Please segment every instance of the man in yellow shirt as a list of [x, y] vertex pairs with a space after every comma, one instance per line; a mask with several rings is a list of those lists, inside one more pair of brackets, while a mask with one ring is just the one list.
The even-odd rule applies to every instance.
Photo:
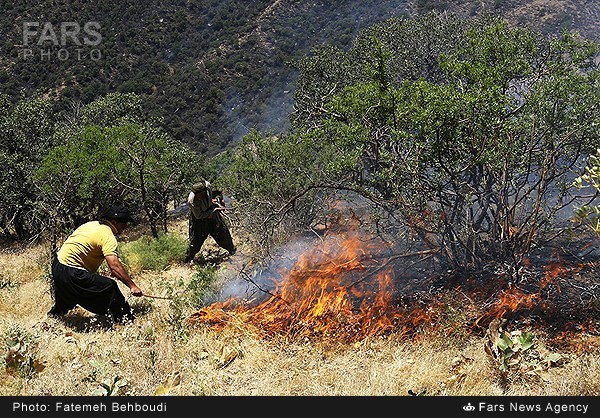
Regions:
[[90, 221], [79, 226], [65, 241], [57, 253], [52, 265], [52, 273], [54, 284], [54, 305], [48, 314], [52, 316], [59, 316], [66, 313], [77, 305], [91, 312], [101, 315], [111, 314], [115, 321], [132, 320], [133, 314], [129, 304], [120, 290], [116, 281], [96, 273], [102, 262], [106, 261], [112, 275], [125, 284], [130, 289], [132, 296], [143, 296], [142, 291], [131, 278], [117, 255], [117, 242], [116, 235], [120, 234], [133, 219], [128, 209], [122, 206], [113, 206], [104, 213], [99, 221]]

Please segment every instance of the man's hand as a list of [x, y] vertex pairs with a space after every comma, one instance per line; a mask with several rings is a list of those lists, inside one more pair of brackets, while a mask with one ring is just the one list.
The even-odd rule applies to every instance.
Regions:
[[225, 203], [223, 200], [219, 199], [212, 199], [212, 201], [215, 206], [214, 210], [217, 211], [224, 211], [228, 209], [228, 208], [225, 207]]
[[109, 255], [105, 257], [105, 258], [113, 276], [115, 277], [125, 284], [130, 290], [133, 296], [142, 296], [143, 294], [140, 288], [133, 281], [116, 255]]
[[130, 288], [131, 294], [134, 296], [139, 297], [143, 296], [143, 293], [141, 289], [136, 285], [132, 285]]

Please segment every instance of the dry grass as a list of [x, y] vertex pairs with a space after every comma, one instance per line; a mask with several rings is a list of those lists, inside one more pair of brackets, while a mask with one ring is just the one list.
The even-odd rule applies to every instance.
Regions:
[[[475, 395], [484, 396], [511, 395], [600, 396], [600, 355], [598, 350], [562, 353], [567, 361], [544, 370], [536, 378], [510, 377], [503, 379], [484, 349], [483, 336], [423, 335], [412, 341], [401, 336], [375, 337], [350, 345], [316, 340], [290, 341], [282, 337], [266, 340], [258, 338], [256, 332], [243, 324], [233, 324], [219, 333], [203, 325], [192, 327], [186, 325], [185, 319], [193, 310], [179, 313], [171, 300], [132, 297], [130, 301], [139, 317], [132, 323], [117, 326], [78, 308], [59, 320], [45, 317], [52, 304], [45, 267], [48, 250], [41, 246], [0, 254], [0, 268], [4, 285], [0, 291], [0, 330], [3, 361], [0, 373], [0, 396], [63, 395], [90, 395], [102, 387], [101, 382], [125, 383], [116, 394], [142, 396], [156, 394], [158, 389], [172, 395], [207, 396], [239, 395], [244, 396], [336, 396], [373, 396], [378, 395], [407, 396], [411, 393], [434, 396]], [[175, 265], [162, 272], [141, 272], [135, 279], [147, 294], [162, 295], [167, 288], [176, 291], [192, 278], [194, 267]], [[44, 365], [43, 370], [25, 375], [7, 367], [9, 335], [21, 334], [29, 344], [20, 351], [24, 357]], [[236, 256], [220, 265], [222, 280], [236, 267]], [[184, 231], [179, 223], [174, 229]]]

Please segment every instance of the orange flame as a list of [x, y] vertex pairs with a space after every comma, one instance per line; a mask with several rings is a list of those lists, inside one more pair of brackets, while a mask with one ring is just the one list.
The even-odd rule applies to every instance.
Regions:
[[[348, 341], [357, 341], [368, 335], [379, 335], [392, 330], [398, 331], [399, 324], [405, 316], [404, 310], [394, 302], [394, 273], [392, 267], [387, 265], [385, 256], [378, 260], [368, 254], [376, 254], [385, 248], [381, 245], [368, 244], [356, 234], [352, 233], [339, 240], [331, 241], [302, 254], [291, 269], [283, 275], [270, 297], [255, 306], [232, 300], [207, 306], [191, 316], [191, 323], [209, 323], [220, 328], [235, 317], [245, 322], [254, 324], [267, 334], [283, 333], [296, 337], [325, 336]], [[426, 316], [414, 309], [410, 316], [415, 323], [421, 323]]]
[[[395, 287], [403, 277], [397, 271], [401, 265], [390, 261], [401, 258], [387, 254], [390, 246], [367, 239], [352, 231], [323, 239], [319, 244], [302, 253], [289, 270], [282, 271], [270, 278], [272, 290], [264, 290], [263, 300], [247, 300], [233, 298], [206, 306], [191, 315], [188, 321], [192, 324], [206, 324], [218, 330], [232, 323], [241, 323], [255, 327], [265, 337], [281, 335], [294, 339], [322, 337], [349, 342], [359, 341], [369, 336], [383, 335], [393, 332], [400, 335], [413, 334], [423, 327], [433, 325], [443, 318], [443, 299], [434, 299], [424, 308], [416, 304], [406, 306], [400, 302]], [[475, 325], [525, 309], [544, 308], [545, 304], [540, 292], [557, 278], [571, 271], [558, 262], [547, 266], [545, 274], [539, 283], [540, 293], [526, 293], [513, 285], [498, 292], [491, 303], [485, 303], [485, 312], [476, 319]], [[491, 293], [478, 294], [484, 289], [480, 286], [472, 289], [474, 295], [485, 297]]]
[[541, 302], [540, 295], [537, 293], [527, 294], [515, 287], [510, 286], [507, 290], [501, 292], [496, 300], [486, 311], [486, 312], [475, 321], [475, 325], [477, 325], [485, 319], [503, 318], [508, 313], [515, 312], [520, 309], [530, 309]]

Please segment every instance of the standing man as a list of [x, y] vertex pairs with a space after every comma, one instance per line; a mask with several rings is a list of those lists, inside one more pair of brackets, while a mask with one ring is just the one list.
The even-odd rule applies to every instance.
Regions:
[[218, 245], [228, 251], [229, 255], [235, 254], [236, 248], [233, 242], [232, 237], [221, 212], [225, 209], [222, 193], [221, 191], [212, 190], [210, 182], [203, 180], [194, 184], [188, 198], [187, 203], [190, 207], [189, 228], [189, 243], [185, 259], [186, 263], [192, 262], [195, 256], [201, 248], [204, 242], [209, 235], [213, 238]]
[[142, 290], [133, 282], [117, 255], [117, 236], [124, 230], [133, 219], [128, 209], [122, 206], [112, 206], [101, 216], [99, 221], [90, 221], [78, 227], [63, 243], [52, 263], [52, 273], [54, 284], [54, 306], [47, 314], [54, 316], [59, 316], [66, 313], [77, 305], [95, 314], [104, 315], [110, 314], [116, 322], [133, 319], [133, 314], [129, 304], [120, 290], [116, 281], [96, 273], [103, 261], [107, 262], [112, 275], [125, 284], [130, 290], [133, 296], [143, 296]]

